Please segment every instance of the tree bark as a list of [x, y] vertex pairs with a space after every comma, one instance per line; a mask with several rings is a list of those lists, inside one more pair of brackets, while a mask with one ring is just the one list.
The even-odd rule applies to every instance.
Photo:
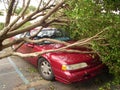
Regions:
[[9, 5], [6, 18], [5, 27], [10, 23], [10, 21], [12, 14], [13, 8], [15, 1], [16, 0], [11, 0], [10, 5]]

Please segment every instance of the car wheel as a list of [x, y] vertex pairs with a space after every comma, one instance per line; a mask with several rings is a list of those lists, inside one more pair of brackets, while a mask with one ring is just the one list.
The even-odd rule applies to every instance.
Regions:
[[40, 58], [38, 62], [38, 69], [41, 76], [43, 78], [47, 80], [51, 80], [50, 81], [54, 80], [54, 76], [50, 63], [44, 58]]

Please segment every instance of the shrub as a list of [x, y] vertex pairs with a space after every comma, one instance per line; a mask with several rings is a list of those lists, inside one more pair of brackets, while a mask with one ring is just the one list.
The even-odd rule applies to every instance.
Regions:
[[97, 4], [91, 1], [94, 1], [92, 0], [77, 0], [77, 4], [75, 0], [71, 0], [73, 1], [69, 1], [69, 9], [65, 11], [65, 13], [69, 19], [70, 20], [69, 25], [69, 27], [65, 27], [74, 39], [81, 39], [91, 37], [97, 33], [101, 31], [106, 28], [108, 29], [103, 33], [100, 36], [99, 34], [99, 39], [91, 42], [91, 48], [92, 48], [99, 53], [102, 60], [109, 68], [110, 72], [111, 73], [115, 76], [114, 83], [119, 84], [120, 84], [120, 27], [119, 29], [120, 23], [120, 16], [115, 14], [111, 12], [107, 12], [103, 13], [101, 12], [102, 6], [101, 4]]

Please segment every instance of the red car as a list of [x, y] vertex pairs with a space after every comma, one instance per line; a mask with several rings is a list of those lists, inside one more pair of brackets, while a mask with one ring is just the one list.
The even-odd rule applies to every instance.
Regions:
[[[83, 54], [72, 52], [74, 53], [62, 52], [58, 51], [60, 52], [54, 52], [46, 53], [42, 55], [39, 57], [32, 57], [24, 58], [27, 60], [32, 64], [36, 66], [38, 69], [40, 74], [43, 78], [47, 80], [51, 80], [51, 81], [55, 79], [61, 82], [68, 84], [70, 83], [79, 81], [88, 79], [93, 77], [100, 73], [104, 67], [104, 63], [103, 65], [99, 58], [96, 54]], [[27, 53], [29, 53], [41, 51], [53, 49], [55, 49], [65, 46], [61, 44], [57, 44], [47, 41], [43, 41], [45, 42], [33, 44], [29, 43], [24, 43], [18, 50], [18, 52]], [[59, 40], [69, 42], [72, 40], [62, 31], [57, 29], [47, 28], [46, 28], [42, 30], [41, 31], [36, 37], [32, 38], [35, 39], [40, 39], [45, 37]], [[72, 48], [82, 51], [88, 51], [89, 49], [81, 47], [75, 47], [77, 48]], [[31, 32], [27, 34], [28, 36], [37, 30], [32, 30]]]

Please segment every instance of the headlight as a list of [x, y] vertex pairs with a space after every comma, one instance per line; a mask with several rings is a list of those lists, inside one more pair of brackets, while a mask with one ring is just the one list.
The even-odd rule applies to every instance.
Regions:
[[74, 64], [68, 65], [62, 65], [62, 70], [74, 70], [84, 68], [88, 66], [87, 63], [83, 62], [81, 63]]

